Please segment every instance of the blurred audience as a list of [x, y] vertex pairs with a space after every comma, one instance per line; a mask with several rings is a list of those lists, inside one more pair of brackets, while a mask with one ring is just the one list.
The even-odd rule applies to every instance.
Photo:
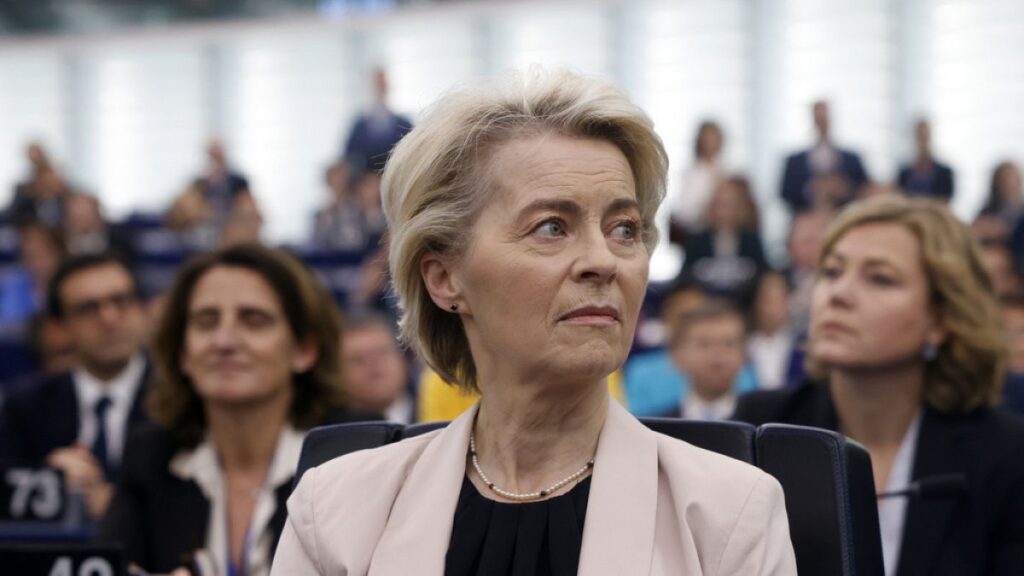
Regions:
[[229, 164], [223, 144], [219, 139], [212, 139], [207, 146], [207, 166], [201, 181], [201, 187], [203, 195], [212, 210], [215, 220], [221, 222], [227, 219], [233, 208], [238, 197], [250, 194], [249, 182], [246, 177], [232, 168]]
[[749, 309], [758, 275], [767, 265], [760, 236], [757, 208], [747, 180], [741, 177], [730, 177], [722, 182], [714, 192], [707, 209], [707, 229], [687, 235], [684, 241], [685, 259], [680, 275], [681, 279], [692, 279], [710, 294], [731, 300], [744, 310]]
[[1009, 355], [1006, 385], [1003, 392], [1003, 397], [1006, 407], [1020, 415], [1024, 415], [1024, 296], [1018, 295], [1001, 301], [1002, 320], [1007, 339]]
[[405, 424], [414, 423], [416, 415], [414, 398], [410, 390], [409, 367], [408, 362], [400, 347], [393, 328], [394, 323], [389, 317], [367, 312], [348, 315], [344, 323], [341, 352], [342, 378], [346, 401], [352, 408], [370, 414], [379, 414], [389, 421]]
[[900, 167], [897, 178], [897, 185], [910, 196], [931, 198], [949, 204], [954, 194], [954, 172], [949, 166], [934, 158], [931, 147], [931, 126], [929, 120], [921, 118], [914, 124], [914, 136], [916, 152], [913, 161]]
[[28, 179], [16, 185], [11, 203], [7, 209], [8, 219], [16, 224], [26, 221], [38, 221], [52, 227], [60, 227], [64, 213], [64, 200], [69, 191], [62, 177], [50, 160], [41, 145], [37, 143], [30, 143], [25, 150], [30, 167]]
[[996, 218], [1003, 226], [1001, 233], [1004, 237], [1008, 235], [1024, 212], [1024, 189], [1020, 171], [1017, 165], [1013, 162], [1006, 160], [999, 163], [993, 171], [991, 178], [988, 195], [979, 215]]
[[831, 217], [821, 212], [809, 212], [794, 215], [787, 241], [787, 249], [789, 256], [789, 266], [786, 273], [791, 288], [790, 307], [790, 326], [798, 335], [806, 332], [809, 320], [811, 301], [811, 294], [816, 277], [818, 260], [827, 227]]
[[[630, 356], [623, 369], [625, 402], [632, 413], [638, 416], [658, 416], [678, 409], [689, 392], [690, 384], [688, 376], [679, 370], [673, 360], [670, 342], [663, 348]], [[684, 281], [674, 283], [661, 300], [660, 318], [669, 339], [683, 330], [683, 323], [688, 314], [707, 305], [709, 296], [697, 283]], [[753, 371], [744, 365], [733, 381], [733, 387], [739, 393], [757, 388], [756, 376]]]
[[289, 495], [305, 430], [334, 418], [341, 418], [338, 312], [328, 296], [299, 262], [281, 252], [256, 245], [241, 245], [199, 255], [184, 266], [170, 292], [152, 351], [156, 375], [146, 404], [156, 424], [135, 430], [127, 442], [124, 471], [112, 505], [100, 528], [100, 539], [123, 544], [127, 560], [150, 572], [168, 572], [182, 566], [211, 566], [214, 574], [266, 575], [286, 516], [285, 501]]
[[993, 290], [997, 298], [1012, 298], [1021, 294], [1024, 284], [1014, 268], [1012, 255], [1010, 249], [1005, 243], [991, 241], [980, 244], [981, 261], [991, 281]]
[[65, 200], [65, 216], [63, 224], [64, 239], [68, 254], [75, 255], [88, 254], [111, 253], [128, 263], [134, 263], [134, 251], [130, 238], [114, 229], [103, 216], [101, 205], [95, 196], [81, 193], [70, 193]]
[[670, 337], [668, 345], [673, 363], [688, 379], [689, 387], [680, 404], [662, 415], [669, 417], [703, 420], [724, 420], [733, 413], [736, 401], [733, 384], [745, 362], [745, 323], [743, 315], [729, 303], [711, 300], [707, 301], [683, 315], [674, 328], [675, 332]]
[[400, 139], [412, 129], [412, 124], [409, 119], [392, 111], [388, 106], [388, 78], [384, 69], [378, 68], [373, 71], [373, 81], [374, 103], [370, 109], [359, 115], [350, 131], [343, 150], [342, 159], [358, 172], [370, 171], [380, 173], [391, 151]]
[[65, 253], [64, 241], [59, 229], [53, 228], [37, 221], [27, 220], [20, 223], [18, 227], [19, 244], [17, 265], [9, 268], [0, 277], [0, 326], [19, 325], [27, 321], [45, 306], [49, 281], [57, 269]]
[[164, 225], [171, 232], [175, 234], [181, 244], [191, 250], [203, 250], [211, 248], [217, 243], [219, 234], [219, 225], [216, 219], [212, 208], [203, 191], [203, 182], [198, 179], [189, 184], [186, 188], [173, 202], [164, 219]]
[[721, 160], [724, 137], [720, 126], [711, 119], [700, 122], [695, 140], [693, 163], [686, 167], [682, 174], [679, 189], [669, 202], [670, 218], [670, 240], [680, 244], [686, 233], [699, 231], [704, 226], [707, 207], [714, 192], [726, 176]]
[[777, 271], [766, 271], [761, 277], [758, 283], [752, 313], [752, 329], [747, 340], [747, 349], [750, 361], [757, 375], [758, 389], [778, 389], [784, 387], [790, 380], [790, 366], [793, 356], [796, 336], [790, 326], [789, 286], [785, 276]]
[[811, 148], [791, 155], [786, 160], [782, 183], [781, 196], [794, 214], [813, 209], [829, 211], [853, 198], [859, 189], [870, 180], [857, 153], [837, 146], [832, 140], [828, 101], [819, 100], [812, 104], [812, 115], [817, 139]]
[[75, 349], [73, 336], [62, 322], [56, 318], [46, 309], [36, 314], [32, 319], [29, 325], [29, 340], [40, 373], [45, 376], [50, 376], [69, 372], [77, 366], [77, 350]]
[[76, 361], [71, 371], [43, 375], [41, 379], [8, 395], [0, 419], [0, 466], [55, 467], [62, 471], [69, 490], [82, 494], [88, 514], [95, 519], [104, 512], [112, 494], [112, 485], [123, 462], [123, 446], [130, 425], [146, 420], [139, 403], [148, 370], [141, 348], [143, 318], [135, 281], [129, 269], [119, 260], [108, 254], [71, 257], [61, 265], [51, 280], [48, 306], [50, 315], [67, 332]]
[[252, 194], [247, 193], [235, 196], [232, 201], [230, 210], [220, 235], [220, 246], [230, 246], [251, 243], [261, 243], [263, 217], [255, 198]]

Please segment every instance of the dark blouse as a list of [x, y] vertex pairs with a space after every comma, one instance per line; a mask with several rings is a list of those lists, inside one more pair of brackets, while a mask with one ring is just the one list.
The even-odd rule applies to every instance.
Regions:
[[590, 488], [590, 476], [566, 493], [544, 501], [525, 503], [507, 503], [497, 502], [482, 496], [468, 478], [464, 479], [455, 514], [452, 535], [446, 557], [445, 576], [576, 576]]

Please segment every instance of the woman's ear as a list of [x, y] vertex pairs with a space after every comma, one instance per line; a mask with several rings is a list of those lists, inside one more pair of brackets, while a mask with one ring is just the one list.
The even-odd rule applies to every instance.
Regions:
[[444, 310], [452, 312], [460, 312], [466, 310], [466, 304], [462, 299], [458, 281], [454, 273], [452, 263], [447, 259], [435, 253], [427, 253], [420, 259], [420, 271], [426, 288], [436, 306]]
[[291, 367], [293, 374], [301, 374], [311, 369], [319, 357], [319, 351], [315, 342], [311, 339], [305, 339], [304, 341], [298, 342], [292, 358]]

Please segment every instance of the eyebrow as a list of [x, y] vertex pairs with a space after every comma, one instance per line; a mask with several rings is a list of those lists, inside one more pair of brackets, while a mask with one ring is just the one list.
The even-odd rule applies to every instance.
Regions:
[[[582, 208], [578, 203], [572, 200], [562, 199], [539, 199], [530, 203], [519, 212], [523, 215], [545, 210], [566, 213], [576, 216], [582, 213]], [[635, 199], [629, 198], [617, 198], [613, 200], [605, 211], [605, 214], [625, 211], [631, 209], [635, 209], [639, 211], [639, 204]]]
[[[892, 261], [882, 257], [870, 257], [865, 259], [864, 264], [865, 267], [871, 267], [884, 266], [899, 271], [899, 269]], [[848, 258], [840, 254], [833, 252], [827, 255], [822, 261], [823, 262], [832, 259], [840, 260], [841, 264], [846, 262]]]

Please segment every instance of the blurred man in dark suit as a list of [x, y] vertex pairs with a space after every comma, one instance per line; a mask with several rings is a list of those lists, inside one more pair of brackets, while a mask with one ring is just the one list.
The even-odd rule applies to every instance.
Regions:
[[48, 305], [51, 313], [67, 330], [76, 352], [77, 367], [69, 372], [47, 376], [11, 393], [5, 400], [0, 418], [0, 466], [55, 467], [63, 472], [69, 489], [81, 492], [91, 516], [98, 517], [104, 511], [112, 493], [112, 483], [120, 466], [121, 454], [129, 425], [145, 420], [140, 403], [148, 366], [141, 350], [144, 328], [144, 317], [135, 281], [129, 269], [113, 256], [103, 254], [73, 257], [61, 265], [50, 284]]
[[916, 156], [913, 163], [902, 166], [899, 171], [897, 179], [898, 186], [911, 196], [918, 196], [932, 198], [949, 204], [954, 192], [954, 175], [952, 169], [947, 165], [940, 162], [932, 156], [931, 143], [931, 130], [930, 123], [924, 119], [920, 119], [915, 124], [914, 132], [916, 145]]
[[400, 139], [412, 129], [412, 124], [409, 119], [392, 111], [387, 105], [388, 81], [386, 72], [379, 68], [374, 71], [373, 81], [375, 101], [373, 107], [361, 114], [357, 119], [348, 136], [343, 153], [343, 159], [351, 165], [356, 172], [369, 171], [381, 172], [388, 156]]
[[831, 140], [829, 110], [827, 101], [817, 101], [812, 106], [813, 120], [818, 139], [812, 148], [790, 155], [786, 161], [781, 194], [783, 199], [793, 212], [797, 213], [816, 208], [830, 209], [843, 204], [855, 196], [859, 188], [868, 182], [869, 178], [857, 153], [837, 147]]

